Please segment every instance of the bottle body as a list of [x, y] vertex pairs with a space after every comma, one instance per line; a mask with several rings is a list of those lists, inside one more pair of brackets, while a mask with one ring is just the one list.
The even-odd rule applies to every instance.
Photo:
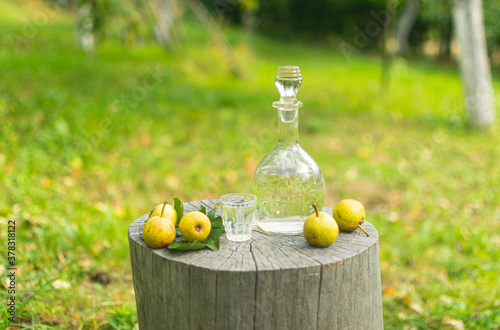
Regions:
[[282, 149], [277, 146], [264, 158], [255, 171], [252, 186], [253, 194], [257, 196], [257, 225], [266, 232], [289, 234], [298, 234], [302, 232], [305, 219], [314, 212], [312, 204], [316, 203], [320, 208], [324, 205], [325, 191], [325, 186], [322, 174], [319, 168], [312, 158], [298, 145], [294, 148]]

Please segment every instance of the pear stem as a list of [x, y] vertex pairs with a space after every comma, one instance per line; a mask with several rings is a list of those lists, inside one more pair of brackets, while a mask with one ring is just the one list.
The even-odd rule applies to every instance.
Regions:
[[316, 217], [320, 217], [319, 211], [317, 206], [314, 202], [312, 205], [315, 210], [316, 214]]
[[161, 217], [163, 217], [163, 214], [165, 206], [168, 204], [167, 201], [164, 201], [164, 202], [160, 216]]
[[362, 228], [360, 224], [358, 224], [357, 227], [363, 231], [368, 237], [371, 236], [367, 233], [369, 232], [367, 232]]

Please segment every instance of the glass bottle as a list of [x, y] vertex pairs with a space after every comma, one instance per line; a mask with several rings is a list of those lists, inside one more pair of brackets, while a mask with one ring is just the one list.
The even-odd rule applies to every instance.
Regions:
[[257, 223], [260, 228], [267, 232], [289, 234], [298, 234], [302, 232], [305, 219], [315, 211], [312, 206], [314, 202], [320, 209], [323, 205], [325, 196], [325, 185], [323, 175], [317, 164], [307, 152], [303, 150], [298, 141], [298, 112], [303, 103], [296, 100], [296, 95], [302, 82], [301, 72], [298, 66], [279, 66], [276, 73], [275, 84], [281, 96], [279, 101], [273, 103], [273, 107], [277, 108], [278, 116], [278, 128], [279, 136], [277, 145], [261, 160], [254, 173], [252, 184], [252, 193], [257, 196]]

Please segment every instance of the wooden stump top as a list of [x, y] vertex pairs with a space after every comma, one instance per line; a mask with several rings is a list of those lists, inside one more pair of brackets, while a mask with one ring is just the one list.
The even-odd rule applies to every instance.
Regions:
[[[363, 228], [370, 234], [369, 238], [359, 229], [352, 233], [340, 231], [336, 241], [328, 248], [318, 248], [310, 246], [302, 235], [293, 235], [271, 234], [254, 230], [251, 239], [245, 242], [233, 242], [221, 237], [219, 250], [215, 251], [208, 249], [193, 251], [177, 251], [166, 248], [158, 249], [152, 249], [147, 246], [141, 235], [147, 214], [132, 222], [128, 233], [130, 242], [146, 247], [153, 253], [172, 262], [176, 262], [199, 268], [220, 272], [249, 272], [317, 267], [324, 265], [337, 263], [356, 256], [379, 242], [378, 233], [374, 226], [366, 220], [363, 224]], [[203, 204], [209, 210], [217, 204], [219, 200], [203, 200], [184, 204], [185, 213], [196, 210]], [[331, 213], [333, 209], [324, 207], [323, 211]]]

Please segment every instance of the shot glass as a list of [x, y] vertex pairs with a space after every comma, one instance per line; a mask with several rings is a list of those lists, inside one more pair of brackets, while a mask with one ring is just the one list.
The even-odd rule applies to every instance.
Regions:
[[257, 199], [254, 195], [246, 193], [234, 193], [225, 195], [220, 198], [220, 204], [222, 211], [222, 217], [227, 239], [233, 241], [240, 242], [245, 241], [251, 238], [252, 231], [255, 219]]

